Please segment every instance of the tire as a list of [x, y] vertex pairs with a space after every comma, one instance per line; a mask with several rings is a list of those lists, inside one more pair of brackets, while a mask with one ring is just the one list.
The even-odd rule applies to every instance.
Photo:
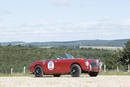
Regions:
[[52, 76], [56, 77], [60, 77], [60, 74], [55, 74]]
[[99, 72], [90, 72], [88, 73], [90, 77], [96, 77], [97, 76]]
[[81, 68], [78, 64], [74, 64], [71, 66], [70, 73], [72, 77], [80, 77], [81, 72]]
[[39, 65], [38, 64], [35, 68], [34, 73], [35, 77], [43, 77], [43, 70], [41, 66]]

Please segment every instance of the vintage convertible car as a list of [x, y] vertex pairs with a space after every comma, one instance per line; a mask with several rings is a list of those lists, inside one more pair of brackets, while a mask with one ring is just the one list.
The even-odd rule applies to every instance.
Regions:
[[100, 60], [96, 59], [79, 58], [75, 58], [71, 55], [67, 53], [63, 54], [65, 55], [60, 55], [56, 56], [56, 59], [52, 60], [45, 60], [34, 62], [31, 64], [30, 64], [29, 68], [31, 73], [32, 73], [37, 77], [42, 77], [44, 75], [54, 75], [54, 77], [60, 77], [60, 75], [65, 74], [71, 74], [72, 77], [79, 77], [81, 73], [87, 73], [91, 76], [93, 77], [98, 75], [99, 71], [101, 67], [100, 66]]

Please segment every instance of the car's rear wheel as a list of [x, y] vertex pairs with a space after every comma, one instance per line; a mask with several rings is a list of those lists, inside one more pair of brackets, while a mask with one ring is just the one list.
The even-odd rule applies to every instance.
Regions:
[[80, 77], [81, 72], [81, 68], [78, 64], [74, 64], [71, 66], [70, 73], [72, 77]]
[[90, 75], [88, 76], [95, 77], [97, 76], [99, 72], [89, 72], [88, 74]]
[[55, 74], [52, 76], [56, 77], [60, 77], [60, 74]]
[[41, 66], [39, 65], [38, 64], [35, 68], [34, 73], [35, 77], [43, 77], [43, 70]]

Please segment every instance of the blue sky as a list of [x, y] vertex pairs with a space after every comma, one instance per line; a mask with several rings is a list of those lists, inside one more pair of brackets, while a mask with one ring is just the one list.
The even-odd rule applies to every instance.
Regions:
[[108, 40], [115, 39], [125, 39], [130, 38], [130, 0], [0, 0], [0, 42], [13, 41], [20, 41], [33, 42], [38, 41], [42, 42], [51, 41], [61, 41], [80, 40], [85, 40], [104, 39]]

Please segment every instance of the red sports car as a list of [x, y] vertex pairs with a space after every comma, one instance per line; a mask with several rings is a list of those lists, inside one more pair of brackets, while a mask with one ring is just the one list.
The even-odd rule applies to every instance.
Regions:
[[97, 76], [101, 67], [100, 62], [98, 59], [92, 59], [82, 58], [84, 59], [79, 58], [75, 58], [71, 55], [66, 53], [63, 55], [59, 55], [55, 57], [58, 59], [50, 60], [45, 60], [34, 62], [31, 64], [30, 65], [29, 70], [30, 68], [30, 72], [34, 74], [37, 77], [42, 77], [44, 75], [54, 75], [54, 77], [60, 77], [60, 75], [65, 74], [71, 74], [72, 77], [79, 77], [81, 73], [88, 73], [89, 75], [95, 77], [93, 76]]

